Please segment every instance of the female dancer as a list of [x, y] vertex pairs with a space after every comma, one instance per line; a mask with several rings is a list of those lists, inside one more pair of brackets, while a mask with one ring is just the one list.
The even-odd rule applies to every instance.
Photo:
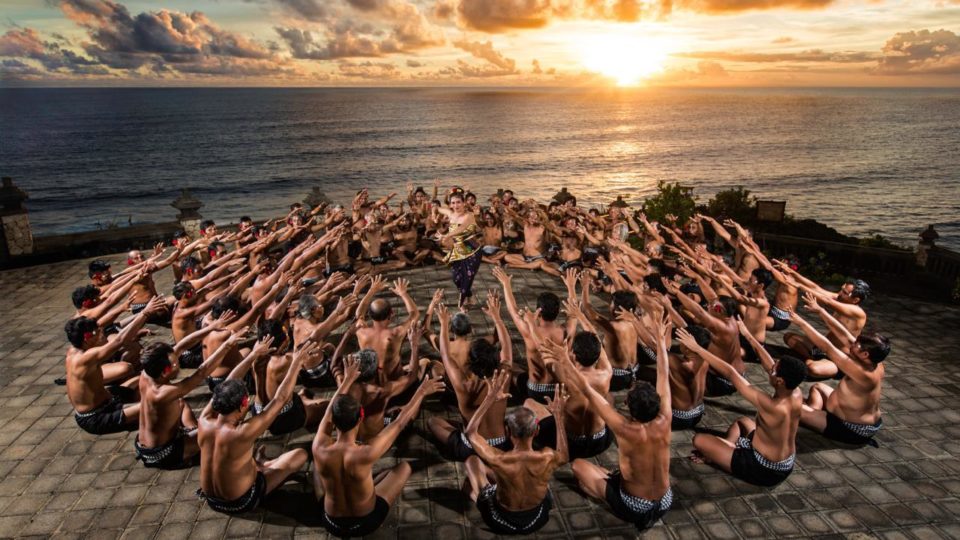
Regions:
[[462, 191], [455, 191], [449, 197], [449, 208], [438, 208], [437, 210], [448, 218], [450, 223], [449, 230], [446, 234], [439, 236], [440, 243], [447, 251], [445, 260], [451, 267], [453, 280], [460, 294], [458, 305], [462, 309], [468, 309], [471, 304], [472, 290], [472, 285], [481, 262], [482, 253], [475, 239], [478, 233], [475, 215], [466, 208]]

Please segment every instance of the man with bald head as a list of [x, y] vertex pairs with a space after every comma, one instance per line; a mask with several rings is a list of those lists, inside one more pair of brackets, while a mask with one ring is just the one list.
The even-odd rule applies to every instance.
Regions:
[[357, 338], [361, 349], [373, 349], [378, 359], [381, 376], [384, 381], [393, 381], [399, 379], [404, 375], [400, 360], [400, 351], [403, 340], [411, 327], [419, 319], [419, 309], [407, 291], [408, 283], [406, 279], [400, 278], [395, 281], [391, 291], [401, 298], [408, 313], [408, 318], [401, 323], [391, 326], [395, 313], [389, 302], [384, 298], [371, 299], [380, 288], [375, 280], [359, 307], [368, 306], [365, 313], [372, 321], [370, 326], [363, 326], [357, 330]]
[[[479, 432], [480, 424], [495, 402], [504, 400], [509, 396], [505, 392], [510, 380], [510, 372], [505, 370], [484, 381], [488, 386], [486, 397], [471, 419], [465, 432], [476, 454], [466, 459], [466, 465], [471, 497], [488, 527], [496, 534], [530, 534], [542, 528], [548, 520], [552, 502], [548, 484], [553, 472], [568, 461], [567, 440], [563, 421], [557, 423], [556, 449], [546, 448], [539, 450], [533, 449], [533, 441], [538, 429], [536, 414], [524, 406], [509, 412], [504, 419], [507, 434], [512, 444], [512, 450], [503, 451], [491, 446]], [[565, 398], [562, 384], [555, 387], [554, 399], [549, 405], [549, 411], [557, 418], [563, 418]], [[490, 483], [491, 472], [497, 482]]]

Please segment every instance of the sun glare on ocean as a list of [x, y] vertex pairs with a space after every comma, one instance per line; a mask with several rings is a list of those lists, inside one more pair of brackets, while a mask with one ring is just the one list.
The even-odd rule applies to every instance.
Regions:
[[670, 50], [669, 43], [663, 38], [640, 34], [637, 30], [630, 33], [609, 33], [589, 35], [575, 41], [583, 64], [587, 69], [615, 80], [618, 86], [631, 86], [639, 84], [642, 80], [662, 71]]

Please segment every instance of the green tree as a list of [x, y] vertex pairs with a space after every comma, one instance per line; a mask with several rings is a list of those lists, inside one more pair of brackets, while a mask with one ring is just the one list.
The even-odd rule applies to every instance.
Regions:
[[667, 222], [666, 215], [671, 214], [677, 217], [677, 225], [683, 225], [695, 212], [696, 205], [692, 187], [683, 186], [679, 183], [671, 183], [660, 180], [657, 185], [657, 193], [643, 202], [643, 212], [651, 219], [662, 222]]
[[756, 197], [751, 195], [751, 191], [746, 189], [741, 185], [734, 188], [719, 191], [707, 204], [707, 213], [714, 218], [721, 219], [729, 218], [741, 223], [750, 223], [754, 221], [756, 216]]

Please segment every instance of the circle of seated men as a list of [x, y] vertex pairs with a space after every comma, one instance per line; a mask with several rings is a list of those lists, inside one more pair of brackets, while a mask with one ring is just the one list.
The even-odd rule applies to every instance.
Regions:
[[[605, 503], [614, 515], [642, 530], [653, 525], [673, 504], [669, 473], [671, 432], [694, 429], [705, 415], [704, 397], [738, 393], [756, 408], [756, 417], [739, 417], [722, 436], [696, 432], [691, 458], [763, 487], [784, 482], [796, 465], [796, 435], [801, 425], [835, 441], [868, 445], [882, 426], [879, 404], [888, 339], [865, 332], [867, 284], [853, 279], [837, 292], [823, 289], [785, 261], [769, 260], [740, 224], [697, 215], [685, 228], [649, 221], [641, 214], [584, 212], [573, 203], [544, 207], [500, 193], [491, 208], [472, 208], [487, 226], [501, 229], [493, 250], [483, 251], [501, 290], [488, 292], [482, 312], [494, 327], [493, 335], [476, 335], [462, 295], [460, 312], [450, 313], [439, 288], [422, 314], [403, 277], [390, 283], [374, 272], [423, 264], [437, 247], [418, 247], [430, 231], [444, 226], [422, 190], [410, 193], [410, 212], [393, 212], [383, 199], [372, 204], [359, 192], [352, 213], [321, 207], [308, 213], [223, 235], [209, 221], [196, 241], [179, 234], [170, 255], [159, 244], [150, 257], [132, 251], [124, 270], [115, 274], [104, 260], [90, 264], [91, 284], [74, 291], [75, 316], [67, 322], [66, 389], [79, 427], [94, 435], [137, 430], [133, 449], [144, 466], [169, 469], [200, 465], [199, 495], [215, 512], [247, 513], [309, 463], [322, 525], [335, 536], [363, 536], [379, 528], [412, 472], [406, 461], [378, 469], [379, 461], [419, 416], [425, 399], [437, 394], [441, 404], [454, 400], [462, 421], [450, 422], [441, 414], [425, 414], [421, 435], [433, 441], [446, 458], [465, 463], [467, 494], [492, 532], [529, 535], [548, 522], [552, 501], [548, 484], [555, 471], [569, 463], [582, 494]], [[520, 306], [513, 291], [510, 267], [558, 275], [568, 294], [540, 293], [535, 306]], [[263, 434], [286, 435], [307, 428], [315, 433], [310, 451], [298, 447], [270, 459], [256, 443]], [[395, 242], [412, 242], [405, 253], [389, 259], [369, 238], [375, 225], [379, 236], [398, 226]], [[170, 297], [158, 295], [151, 275], [172, 266], [176, 283]], [[173, 340], [140, 344], [147, 323], [169, 325]], [[213, 393], [197, 415], [184, 399], [203, 383]], [[611, 471], [590, 460], [616, 443], [619, 467]], [[526, 366], [518, 365], [504, 310], [522, 341]], [[744, 375], [753, 363], [767, 375], [768, 391], [751, 384]], [[801, 296], [807, 310], [828, 328], [825, 336], [797, 312]], [[548, 239], [556, 240], [565, 259], [551, 260], [539, 250]], [[799, 329], [785, 335], [786, 348], [766, 344], [766, 332]], [[388, 286], [407, 311], [403, 320], [385, 297]], [[507, 220], [516, 222], [518, 240], [504, 241]], [[603, 314], [593, 306], [596, 292], [610, 296]], [[340, 257], [358, 241], [367, 257]], [[815, 381], [804, 396], [801, 382], [837, 378], [837, 387]], [[626, 411], [614, 406], [616, 392], [625, 392]], [[725, 241], [733, 257], [715, 253]], [[318, 391], [332, 389], [333, 397], [321, 399]]]

